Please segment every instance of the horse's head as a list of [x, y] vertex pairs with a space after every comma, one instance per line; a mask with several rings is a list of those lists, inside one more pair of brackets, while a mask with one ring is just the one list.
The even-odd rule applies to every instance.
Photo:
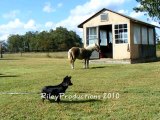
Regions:
[[100, 48], [98, 44], [94, 43], [95, 44], [92, 44], [86, 47], [85, 49], [93, 51], [96, 50], [98, 52], [100, 52]]
[[101, 52], [100, 47], [99, 45], [95, 43], [95, 50], [100, 53]]

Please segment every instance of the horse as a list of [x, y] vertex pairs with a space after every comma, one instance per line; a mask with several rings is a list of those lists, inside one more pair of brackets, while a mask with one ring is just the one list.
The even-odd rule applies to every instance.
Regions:
[[72, 70], [73, 68], [74, 70], [74, 63], [76, 59], [78, 59], [83, 60], [84, 58], [84, 68], [89, 68], [89, 60], [91, 55], [94, 50], [97, 50], [95, 51], [100, 52], [100, 48], [98, 44], [97, 46], [96, 42], [95, 44], [92, 44], [84, 48], [76, 47], [71, 47], [73, 48], [69, 49], [68, 54], [68, 58], [70, 62]]

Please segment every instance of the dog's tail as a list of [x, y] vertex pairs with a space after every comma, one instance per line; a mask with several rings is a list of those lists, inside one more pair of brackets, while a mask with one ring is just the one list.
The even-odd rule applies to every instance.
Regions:
[[69, 60], [73, 60], [73, 57], [71, 49], [68, 51], [68, 58]]

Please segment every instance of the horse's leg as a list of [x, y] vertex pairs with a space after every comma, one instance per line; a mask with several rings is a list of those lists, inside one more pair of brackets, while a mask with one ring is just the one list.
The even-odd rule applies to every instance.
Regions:
[[75, 60], [73, 60], [72, 63], [72, 69], [74, 69], [74, 64]]
[[71, 50], [71, 48], [68, 52], [68, 58], [70, 62], [71, 68], [74, 69], [74, 63], [75, 59], [73, 54]]
[[72, 60], [70, 58], [69, 63], [70, 61], [71, 69], [72, 67]]
[[83, 68], [86, 69], [87, 67], [87, 59], [84, 59], [84, 64]]
[[86, 66], [86, 60], [84, 58], [83, 63], [83, 67], [85, 70]]
[[71, 60], [71, 68], [74, 69], [74, 61], [76, 60]]
[[74, 69], [74, 61], [76, 60], [73, 59], [68, 60], [70, 61], [71, 68]]
[[89, 59], [85, 60], [87, 61], [86, 65], [87, 63], [87, 68], [89, 68]]

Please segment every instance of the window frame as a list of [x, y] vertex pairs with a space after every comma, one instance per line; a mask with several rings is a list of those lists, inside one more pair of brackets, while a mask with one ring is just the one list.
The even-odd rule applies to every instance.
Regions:
[[[94, 43], [97, 38], [97, 27], [87, 27], [87, 35], [86, 35], [86, 45], [90, 45], [90, 44]], [[95, 29], [92, 31], [92, 29]], [[95, 34], [92, 34], [92, 32]], [[94, 32], [93, 31], [94, 31]]]
[[128, 24], [115, 24], [114, 27], [115, 40], [115, 44], [124, 44], [128, 43]]
[[[148, 31], [148, 35], [149, 39], [148, 37], [149, 41], [149, 45], [154, 45], [154, 29], [153, 28], [149, 28]], [[151, 33], [152, 33], [152, 34], [151, 35]]]
[[141, 26], [139, 25], [134, 25], [133, 31], [134, 31], [133, 35], [134, 39], [134, 44], [142, 44], [141, 37]]
[[148, 28], [145, 26], [143, 26], [141, 27], [142, 31], [142, 45], [148, 45]]

